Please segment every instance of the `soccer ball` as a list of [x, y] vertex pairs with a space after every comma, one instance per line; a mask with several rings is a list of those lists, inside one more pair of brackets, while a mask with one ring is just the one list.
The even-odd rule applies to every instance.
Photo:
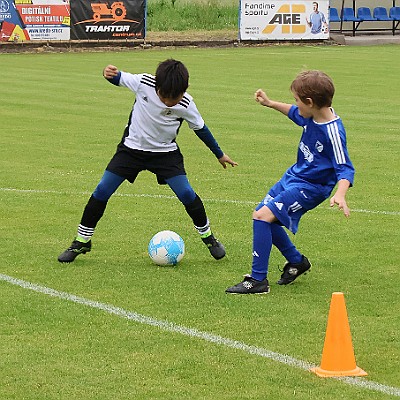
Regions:
[[148, 248], [148, 253], [150, 257], [156, 264], [161, 265], [175, 265], [182, 260], [185, 252], [185, 247], [183, 239], [176, 233], [172, 231], [166, 230], [156, 233], [152, 238], [149, 243]]

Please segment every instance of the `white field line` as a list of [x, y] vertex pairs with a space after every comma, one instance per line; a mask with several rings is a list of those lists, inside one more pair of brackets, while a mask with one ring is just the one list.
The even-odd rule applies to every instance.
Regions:
[[[210, 333], [172, 323], [165, 320], [158, 320], [154, 318], [123, 309], [112, 305], [91, 300], [68, 293], [32, 283], [6, 275], [0, 273], [0, 280], [29, 290], [72, 302], [103, 311], [131, 321], [155, 327], [165, 331], [181, 334], [190, 337], [199, 339], [245, 352], [254, 355], [266, 358], [283, 364], [295, 368], [308, 371], [316, 365], [282, 354], [234, 340]], [[366, 389], [400, 397], [400, 388], [385, 385], [357, 377], [342, 377], [338, 378], [333, 378], [347, 384]]]
[[[67, 192], [51, 190], [22, 189], [9, 188], [0, 188], [0, 192], [10, 192], [23, 193], [44, 194], [69, 195], [74, 195], [78, 196], [83, 195], [91, 195], [93, 192]], [[149, 198], [157, 198], [170, 199], [177, 200], [176, 196], [148, 194], [138, 194], [120, 193], [116, 192], [113, 196], [122, 197], [131, 197], [140, 198], [144, 197]], [[259, 203], [256, 201], [235, 200], [229, 199], [218, 199], [202, 198], [204, 202], [225, 203], [241, 205], [255, 205]], [[365, 209], [351, 209], [351, 212], [371, 214], [390, 215], [400, 215], [400, 211], [369, 210]]]

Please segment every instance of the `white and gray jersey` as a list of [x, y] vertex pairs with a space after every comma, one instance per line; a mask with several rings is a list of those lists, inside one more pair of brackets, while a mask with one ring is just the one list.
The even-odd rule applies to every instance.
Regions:
[[155, 77], [149, 74], [133, 74], [121, 71], [119, 82], [119, 86], [123, 86], [128, 88], [136, 94], [136, 99], [134, 103], [128, 124], [128, 136], [125, 137], [124, 144], [129, 148], [153, 152], [168, 152], [176, 150], [178, 147], [175, 141], [181, 125], [183, 121], [187, 122], [190, 129], [195, 130], [203, 129], [204, 121], [196, 107], [192, 97], [186, 92], [181, 101], [176, 105], [172, 107], [168, 107], [161, 101], [156, 92], [155, 87]]

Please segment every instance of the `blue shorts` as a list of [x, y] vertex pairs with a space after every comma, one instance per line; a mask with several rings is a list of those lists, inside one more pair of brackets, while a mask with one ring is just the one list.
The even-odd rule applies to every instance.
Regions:
[[288, 180], [285, 176], [273, 186], [260, 204], [255, 208], [257, 210], [264, 206], [268, 207], [283, 226], [290, 230], [294, 234], [297, 232], [300, 219], [306, 212], [314, 208], [324, 201], [331, 194], [326, 192], [326, 188], [319, 185], [314, 185], [300, 179], [297, 180], [292, 177]]

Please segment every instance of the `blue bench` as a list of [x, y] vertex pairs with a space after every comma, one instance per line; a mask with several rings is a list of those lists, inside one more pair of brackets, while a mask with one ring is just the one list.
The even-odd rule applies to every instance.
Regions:
[[[381, 6], [374, 8], [372, 13], [370, 7], [360, 7], [356, 8], [354, 4], [354, 7], [343, 7], [340, 13], [336, 7], [329, 7], [329, 19], [330, 23], [340, 23], [340, 29], [336, 29], [336, 31], [344, 32], [345, 31], [351, 31], [355, 37], [356, 31], [360, 31], [360, 25], [364, 22], [392, 22], [391, 27], [389, 28], [373, 28], [363, 29], [366, 31], [384, 31], [391, 30], [394, 36], [397, 29], [399, 29], [400, 21], [400, 6], [394, 6], [389, 9], [389, 14], [386, 8]], [[352, 22], [352, 29], [343, 29], [343, 22]], [[335, 31], [335, 29], [330, 28], [331, 31]]]

